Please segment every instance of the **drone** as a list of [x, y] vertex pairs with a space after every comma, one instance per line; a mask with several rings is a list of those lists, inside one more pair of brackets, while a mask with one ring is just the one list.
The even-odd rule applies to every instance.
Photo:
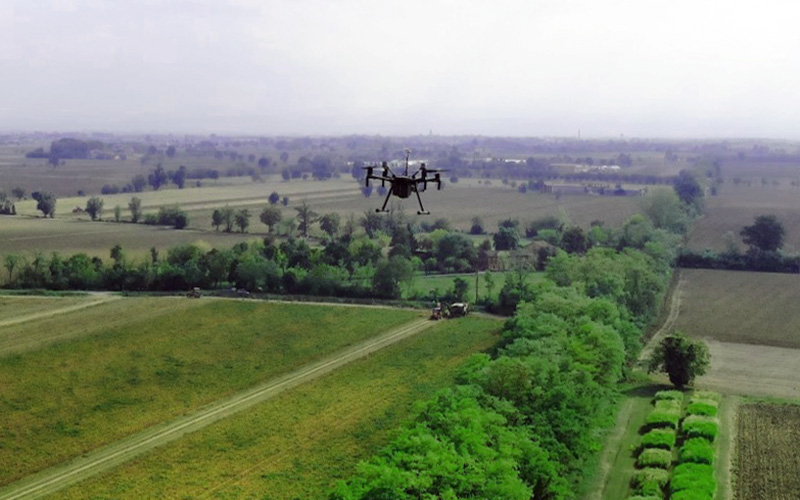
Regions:
[[[385, 187], [386, 181], [391, 185], [382, 207], [375, 212], [388, 212], [386, 207], [392, 195], [396, 196], [401, 199], [407, 199], [412, 193], [416, 194], [420, 209], [416, 212], [420, 215], [427, 215], [431, 213], [425, 210], [420, 197], [420, 193], [426, 190], [428, 183], [436, 183], [437, 190], [441, 190], [441, 183], [440, 172], [445, 171], [440, 169], [428, 169], [425, 163], [421, 163], [420, 168], [409, 176], [409, 162], [410, 150], [406, 149], [405, 167], [403, 175], [398, 175], [389, 167], [388, 162], [383, 161], [380, 166], [374, 165], [363, 167], [367, 172], [365, 183], [369, 188], [371, 179], [381, 181], [381, 186]], [[373, 173], [377, 167], [381, 169], [379, 174]], [[427, 176], [434, 173], [433, 177]]]

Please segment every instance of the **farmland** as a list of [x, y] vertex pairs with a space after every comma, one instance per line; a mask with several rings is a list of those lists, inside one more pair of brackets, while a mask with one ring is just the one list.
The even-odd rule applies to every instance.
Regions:
[[[0, 384], [3, 388], [2, 407], [4, 422], [0, 462], [6, 464], [0, 472], [0, 485], [139, 430], [280, 374], [415, 317], [417, 313], [397, 310], [321, 307], [219, 300], [151, 299], [122, 299], [67, 315], [18, 325], [2, 331], [3, 339], [20, 337], [20, 330], [42, 338], [43, 349], [31, 348], [0, 358]], [[52, 329], [68, 341], [51, 343]]]
[[800, 489], [800, 450], [797, 445], [800, 440], [800, 406], [780, 404], [750, 403], [741, 406], [738, 417], [737, 450], [738, 454], [736, 465], [737, 478], [736, 485], [736, 498], [752, 500], [786, 500], [797, 498], [797, 493]]
[[474, 352], [489, 348], [497, 339], [498, 321], [471, 318], [442, 324], [434, 331], [416, 336], [285, 394], [276, 399], [220, 422], [173, 444], [157, 450], [112, 472], [60, 493], [58, 498], [66, 499], [135, 497], [146, 498], [208, 495], [215, 498], [247, 498], [268, 496], [275, 499], [320, 498], [335, 481], [349, 476], [359, 460], [370, 456], [388, 440], [394, 428], [413, 413], [413, 402], [450, 383], [464, 361]]

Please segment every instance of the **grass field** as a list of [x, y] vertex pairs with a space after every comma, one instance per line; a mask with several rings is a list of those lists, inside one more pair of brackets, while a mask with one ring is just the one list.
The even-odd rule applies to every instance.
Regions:
[[[224, 300], [150, 299], [123, 299], [79, 313], [19, 325], [2, 331], [0, 341], [21, 329], [43, 337], [44, 348], [0, 357], [0, 412], [3, 416], [0, 455], [0, 485], [6, 483], [153, 424], [176, 416], [236, 391], [277, 376], [355, 342], [417, 317], [418, 313], [396, 310], [328, 307]], [[61, 334], [73, 339], [48, 345], [51, 329], [72, 330]]]
[[[476, 274], [461, 274], [459, 275], [439, 275], [417, 276], [412, 283], [410, 289], [405, 295], [418, 294], [423, 295], [428, 294], [435, 290], [440, 297], [453, 291], [454, 281], [457, 277], [466, 280], [469, 286], [465, 295], [466, 302], [474, 303], [475, 299]], [[492, 289], [491, 298], [496, 300], [500, 291], [505, 283], [505, 278], [510, 272], [492, 272], [493, 280], [494, 283]], [[478, 277], [478, 296], [481, 301], [487, 297], [488, 291], [486, 287], [485, 273], [480, 273]], [[542, 273], [531, 273], [528, 277], [528, 283], [532, 284], [542, 280], [545, 275]]]
[[91, 301], [96, 299], [89, 297], [52, 297], [30, 296], [16, 296], [0, 295], [0, 324], [4, 321], [36, 314], [46, 313], [48, 311], [56, 310]]
[[161, 498], [214, 498], [227, 499], [268, 498], [272, 499], [323, 498], [327, 489], [337, 480], [349, 477], [360, 459], [367, 458], [387, 442], [398, 425], [413, 414], [413, 401], [430, 397], [433, 391], [450, 384], [464, 361], [473, 353], [487, 349], [495, 343], [501, 323], [495, 320], [466, 318], [445, 323], [283, 395], [248, 411], [225, 420], [119, 468], [105, 476], [81, 484], [58, 495], [60, 499]]
[[740, 406], [738, 418], [736, 479], [735, 488], [736, 498], [752, 500], [787, 500], [797, 498], [800, 490], [800, 450], [797, 445], [800, 440], [800, 406], [794, 405], [751, 403]]
[[793, 348], [800, 348], [800, 310], [796, 306], [797, 298], [800, 294], [800, 276], [785, 274], [704, 270], [681, 270], [683, 296], [681, 302], [680, 314], [675, 327], [695, 336], [726, 342]]

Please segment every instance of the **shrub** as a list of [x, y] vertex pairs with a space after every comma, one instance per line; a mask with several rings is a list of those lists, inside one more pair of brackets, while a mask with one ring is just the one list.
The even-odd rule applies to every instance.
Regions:
[[666, 470], [658, 468], [646, 468], [635, 471], [631, 483], [635, 493], [641, 496], [648, 497], [653, 496], [658, 498], [662, 498], [662, 491], [669, 480], [669, 474]]
[[651, 495], [644, 496], [640, 495], [634, 495], [636, 496], [631, 496], [626, 500], [662, 500], [662, 496], [658, 495], [659, 496]]
[[677, 429], [680, 418], [680, 412], [675, 410], [665, 410], [656, 408], [650, 412], [646, 419], [646, 423], [649, 428], [653, 428], [668, 427], [673, 429]]
[[636, 463], [637, 467], [643, 468], [652, 467], [664, 469], [668, 469], [672, 462], [672, 451], [654, 448], [646, 448], [640, 453]]
[[669, 429], [658, 428], [650, 431], [643, 435], [641, 441], [642, 448], [659, 448], [667, 450], [671, 450], [675, 446], [676, 438], [676, 431]]
[[690, 462], [695, 463], [713, 464], [714, 456], [714, 450], [712, 445], [706, 439], [697, 437], [699, 438], [691, 438], [686, 441], [680, 449], [679, 460], [682, 463]]
[[707, 464], [687, 463], [677, 465], [674, 469], [670, 486], [673, 493], [672, 498], [676, 498], [674, 494], [681, 491], [688, 490], [694, 491], [695, 493], [713, 495], [716, 489], [716, 482], [713, 474], [713, 470], [712, 466]]
[[682, 425], [682, 429], [683, 433], [687, 438], [700, 437], [704, 438], [710, 442], [714, 441], [718, 432], [718, 423], [715, 418], [701, 415], [690, 415], [685, 418]]
[[670, 497], [671, 500], [713, 500], [714, 495], [704, 491], [692, 490], [684, 490], [677, 492], [673, 493]]
[[659, 410], [672, 411], [678, 412], [680, 415], [681, 407], [681, 401], [672, 399], [665, 399], [663, 400], [658, 400], [654, 402], [654, 407]]
[[677, 400], [678, 402], [682, 402], [684, 398], [684, 393], [680, 391], [676, 390], [663, 390], [657, 392], [654, 397], [654, 401], [665, 400]]
[[717, 405], [714, 401], [706, 400], [694, 400], [687, 406], [686, 413], [689, 415], [700, 415], [713, 417], [717, 416], [718, 409]]

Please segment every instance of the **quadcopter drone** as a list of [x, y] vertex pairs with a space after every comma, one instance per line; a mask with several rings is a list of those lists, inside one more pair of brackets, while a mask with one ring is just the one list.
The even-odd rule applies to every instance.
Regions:
[[[366, 186], [369, 187], [371, 179], [380, 180], [383, 187], [387, 181], [391, 185], [382, 207], [375, 212], [387, 212], [386, 207], [392, 195], [402, 199], [410, 197], [411, 193], [415, 193], [419, 203], [418, 215], [427, 215], [431, 213], [424, 209], [419, 193], [426, 190], [428, 183], [435, 183], [438, 190], [441, 190], [441, 183], [440, 172], [445, 171], [440, 169], [428, 169], [425, 163], [421, 163], [420, 168], [409, 176], [409, 160], [410, 150], [406, 149], [405, 167], [403, 175], [398, 175], [389, 167], [388, 162], [383, 161], [380, 166], [374, 165], [363, 167], [367, 171]], [[376, 175], [373, 171], [377, 168], [381, 168], [380, 174]], [[427, 174], [435, 174], [432, 178]]]

